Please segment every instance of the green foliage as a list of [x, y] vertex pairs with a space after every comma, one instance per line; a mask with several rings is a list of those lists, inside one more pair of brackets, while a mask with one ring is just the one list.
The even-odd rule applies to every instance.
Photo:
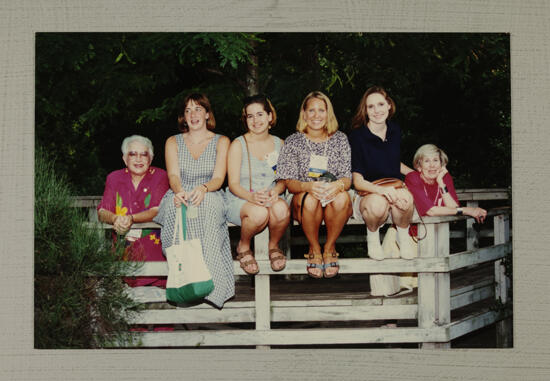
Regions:
[[89, 228], [84, 225], [86, 218], [78, 209], [72, 206], [71, 192], [64, 177], [56, 175], [51, 159], [38, 146], [35, 161], [35, 239], [34, 288], [35, 348], [87, 348], [105, 345], [115, 338], [122, 340], [129, 340], [127, 319], [137, 310], [135, 303], [125, 295], [121, 274], [135, 268], [141, 264], [122, 261], [123, 247], [113, 247], [109, 241], [101, 237], [99, 228]]
[[447, 152], [451, 161], [449, 169], [458, 187], [505, 187], [511, 185], [511, 145], [509, 39], [508, 34], [363, 33], [37, 33], [36, 40], [36, 140], [54, 154], [58, 171], [66, 174], [79, 194], [101, 194], [107, 173], [123, 165], [119, 148], [123, 137], [136, 133], [149, 137], [156, 148], [153, 165], [164, 167], [164, 145], [167, 138], [177, 132], [176, 113], [178, 103], [188, 92], [205, 92], [210, 98], [217, 123], [216, 131], [233, 139], [243, 132], [243, 127], [239, 119], [243, 99], [249, 88], [248, 77], [255, 62], [260, 90], [269, 96], [277, 110], [278, 121], [272, 133], [284, 138], [295, 131], [301, 101], [309, 91], [321, 90], [331, 97], [340, 128], [349, 133], [352, 117], [365, 90], [375, 84], [386, 88], [397, 104], [395, 119], [403, 130], [402, 160], [409, 165], [417, 148], [424, 143], [436, 143]]

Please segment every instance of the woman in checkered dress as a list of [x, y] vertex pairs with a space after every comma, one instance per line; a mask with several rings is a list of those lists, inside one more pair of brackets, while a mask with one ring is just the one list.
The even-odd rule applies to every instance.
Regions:
[[224, 193], [221, 188], [226, 174], [226, 166], [229, 138], [212, 132], [215, 126], [215, 120], [208, 98], [202, 94], [191, 94], [183, 101], [178, 114], [178, 124], [182, 132], [167, 139], [165, 149], [166, 166], [171, 190], [166, 193], [161, 202], [158, 214], [154, 221], [162, 225], [161, 238], [164, 252], [171, 245], [173, 240], [176, 208], [183, 204], [196, 208], [196, 217], [188, 210], [187, 222], [189, 238], [200, 238], [206, 264], [212, 275], [215, 288], [205, 299], [221, 309], [225, 301], [234, 296], [234, 273], [227, 226]]

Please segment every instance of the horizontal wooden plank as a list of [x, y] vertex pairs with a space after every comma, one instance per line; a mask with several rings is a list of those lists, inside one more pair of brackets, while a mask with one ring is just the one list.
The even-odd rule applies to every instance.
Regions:
[[166, 332], [147, 332], [135, 334], [140, 340], [143, 347], [191, 347], [214, 346], [246, 346], [269, 345], [308, 345], [341, 344], [394, 343], [441, 342], [449, 341], [447, 329], [440, 327], [425, 329], [410, 327], [399, 327], [394, 329], [380, 328], [350, 328], [296, 329], [248, 330], [225, 330], [221, 331], [197, 330]]
[[478, 249], [474, 251], [467, 251], [455, 254], [449, 255], [449, 266], [451, 271], [465, 267], [489, 261], [493, 261], [504, 257], [512, 252], [512, 242], [502, 244]]
[[509, 195], [506, 190], [500, 191], [485, 191], [479, 190], [481, 191], [464, 192], [460, 192], [462, 193], [457, 192], [457, 196], [460, 201], [473, 201], [494, 200], [509, 200]]
[[[449, 258], [417, 258], [409, 260], [403, 259], [386, 259], [380, 261], [364, 258], [339, 259], [340, 274], [359, 274], [382, 273], [423, 272], [444, 272], [449, 271]], [[260, 270], [260, 274], [269, 274], [273, 275], [290, 274], [300, 274], [307, 275], [305, 259], [294, 259], [287, 261], [287, 265], [282, 271], [276, 272], [272, 271], [270, 265], [269, 261], [257, 260]], [[167, 262], [146, 262], [135, 272], [124, 275], [135, 276], [167, 276]], [[235, 275], [245, 275], [244, 271], [240, 268], [238, 261], [233, 261]]]
[[[479, 189], [475, 189], [456, 189], [457, 197], [458, 195], [459, 200], [476, 199], [473, 197], [483, 197], [490, 194], [491, 199], [509, 199], [507, 188], [493, 188]], [[93, 196], [77, 196], [73, 197], [75, 207], [84, 207], [97, 206], [102, 199], [102, 195], [97, 195]]]
[[482, 288], [488, 286], [494, 287], [494, 278], [495, 277], [491, 276], [486, 278], [481, 279], [477, 279], [471, 283], [460, 287], [451, 288], [451, 297], [458, 296], [462, 294], [470, 292], [478, 288]]
[[223, 308], [221, 311], [215, 308], [205, 309], [181, 308], [176, 309], [146, 310], [141, 312], [130, 321], [131, 324], [190, 324], [213, 323], [253, 323], [255, 320], [255, 309], [254, 306], [242, 308]]
[[[366, 243], [366, 234], [354, 235], [345, 233], [338, 237], [336, 243], [339, 244], [362, 243]], [[303, 237], [291, 237], [290, 241], [292, 245], [302, 245], [304, 246], [308, 244], [307, 238]], [[461, 230], [450, 230], [450, 238], [453, 239], [466, 238], [466, 232]], [[494, 231], [490, 229], [485, 229], [478, 232], [478, 237], [483, 238], [490, 238], [494, 237]], [[326, 241], [326, 235], [319, 235], [319, 243], [323, 245]], [[383, 240], [383, 236], [381, 233], [381, 240]]]
[[349, 306], [345, 307], [341, 306], [305, 307], [271, 307], [271, 320], [279, 322], [314, 321], [352, 321], [373, 320], [396, 319], [416, 319], [418, 315], [418, 309], [417, 305], [384, 305], [380, 306]]
[[494, 297], [494, 285], [489, 285], [484, 287], [479, 288], [466, 292], [451, 297], [451, 303], [450, 301], [451, 310], [457, 309], [465, 306], [482, 300], [490, 297]]
[[469, 315], [459, 320], [452, 322], [448, 325], [448, 333], [451, 340], [492, 324], [510, 315], [506, 310], [499, 311], [483, 310], [484, 311], [479, 311]]
[[[417, 305], [396, 305], [364, 306], [353, 305], [347, 306], [321, 306], [320, 307], [310, 306], [294, 306], [278, 307], [272, 306], [270, 320], [272, 322], [354, 321], [394, 319], [417, 319]], [[245, 308], [232, 308], [219, 310], [212, 308], [208, 310], [204, 309], [185, 309], [181, 308], [175, 309], [147, 310], [142, 311], [131, 320], [131, 324], [194, 324], [217, 323], [238, 323], [255, 322], [255, 308], [250, 306]]]
[[[418, 218], [413, 218], [412, 222], [417, 223], [434, 224], [438, 223], [456, 221], [471, 218], [473, 218], [468, 216], [453, 216], [426, 216], [422, 217], [422, 221]], [[493, 208], [488, 210], [487, 217], [489, 217], [501, 214], [511, 214], [511, 207], [501, 207], [499, 208]], [[153, 222], [147, 222], [145, 223], [139, 223], [133, 224], [133, 228], [161, 228], [161, 226]], [[102, 229], [112, 229], [112, 225], [104, 223], [87, 222], [84, 224], [90, 227], [96, 226]], [[364, 221], [361, 219], [356, 219], [352, 217], [346, 222], [346, 225], [364, 225]], [[233, 227], [237, 225], [228, 222], [228, 227]], [[300, 225], [294, 219], [293, 224], [296, 226]]]

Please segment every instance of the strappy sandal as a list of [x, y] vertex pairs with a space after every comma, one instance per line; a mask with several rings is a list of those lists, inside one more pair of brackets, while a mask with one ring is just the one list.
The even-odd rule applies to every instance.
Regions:
[[[285, 268], [286, 264], [286, 257], [280, 248], [269, 249], [269, 257], [271, 268], [274, 272], [280, 271]], [[278, 268], [274, 267], [274, 263], [280, 260], [284, 260], [283, 265]]]
[[[313, 253], [309, 252], [309, 253], [304, 255], [304, 257], [308, 259], [308, 263], [307, 264], [306, 269], [309, 275], [314, 278], [322, 278], [323, 276], [324, 265], [321, 263], [314, 263], [309, 261], [314, 260], [320, 260], [322, 263], [322, 257], [321, 253]], [[317, 275], [311, 272], [310, 269], [314, 269], [312, 268], [317, 268], [321, 269], [321, 274]]]
[[[327, 278], [331, 278], [337, 275], [338, 273], [339, 268], [338, 259], [339, 255], [336, 251], [331, 253], [324, 253], [323, 255], [324, 269], [324, 277]], [[333, 274], [327, 274], [326, 269], [328, 268], [335, 268], [338, 270]]]
[[[254, 275], [258, 273], [259, 271], [259, 267], [254, 257], [254, 253], [250, 250], [245, 251], [240, 253], [238, 251], [236, 259], [239, 261], [240, 265], [244, 272], [250, 275]], [[257, 270], [253, 272], [251, 271], [247, 271], [246, 268], [251, 265], [256, 265]], [[250, 254], [251, 258], [252, 259], [244, 260], [242, 259]]]

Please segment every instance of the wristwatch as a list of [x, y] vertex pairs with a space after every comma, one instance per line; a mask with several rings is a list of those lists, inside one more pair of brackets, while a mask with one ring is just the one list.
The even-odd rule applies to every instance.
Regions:
[[463, 209], [461, 207], [457, 207], [459, 208], [456, 208], [456, 215], [460, 216], [463, 215]]
[[440, 187], [442, 195], [443, 194], [449, 193], [448, 192], [448, 190], [445, 184], [444, 186]]

